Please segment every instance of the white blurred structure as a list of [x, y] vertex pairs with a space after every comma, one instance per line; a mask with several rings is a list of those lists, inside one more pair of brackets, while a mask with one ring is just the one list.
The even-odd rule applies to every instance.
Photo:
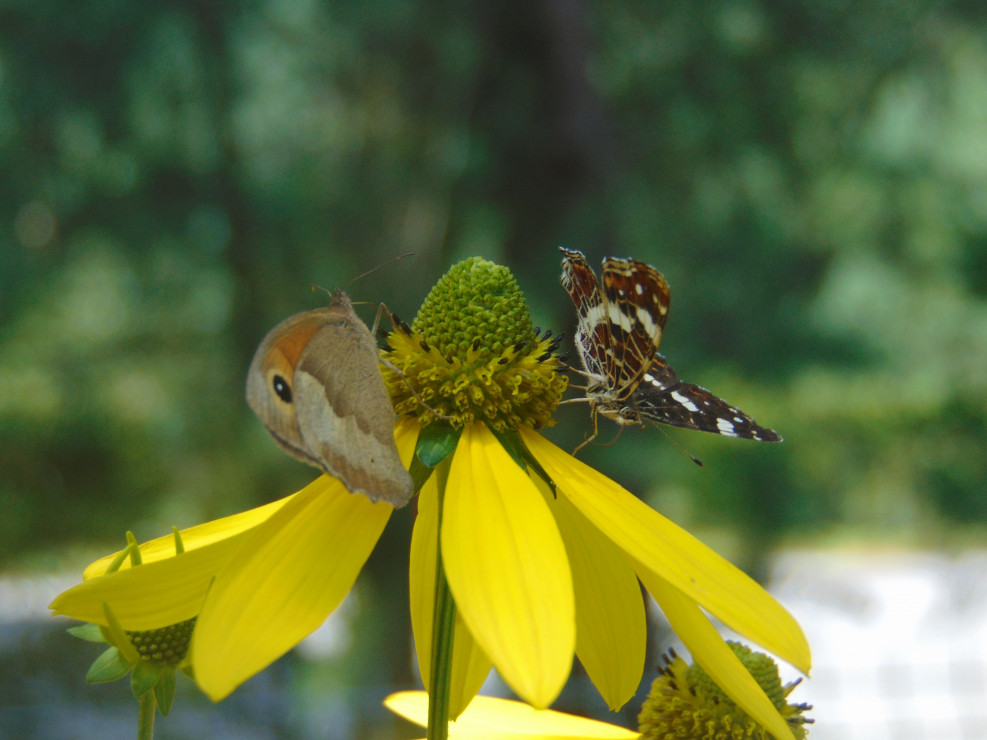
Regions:
[[[812, 703], [810, 737], [814, 740], [981, 740], [987, 737], [987, 550], [949, 554], [902, 550], [792, 551], [779, 557], [771, 576], [770, 589], [801, 623], [814, 653], [812, 675], [792, 694], [792, 701]], [[783, 680], [792, 680], [797, 674], [790, 669], [783, 671]]]

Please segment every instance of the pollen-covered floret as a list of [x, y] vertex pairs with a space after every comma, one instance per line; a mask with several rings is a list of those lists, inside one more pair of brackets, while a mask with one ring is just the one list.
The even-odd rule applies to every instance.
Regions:
[[[687, 738], [695, 740], [730, 740], [737, 738], [768, 740], [773, 737], [734, 703], [698, 664], [688, 665], [671, 650], [669, 655], [663, 656], [665, 664], [653, 684], [638, 719], [642, 740], [653, 740], [669, 738]], [[812, 707], [805, 704], [788, 704], [786, 700], [799, 681], [782, 686], [776, 665], [772, 659], [739, 643], [728, 641], [727, 643], [758, 683], [787, 722], [794, 736], [800, 740], [807, 736], [805, 725], [814, 722], [802, 715]]]
[[560, 360], [557, 354], [560, 337], [552, 337], [550, 332], [541, 335], [533, 328], [524, 296], [508, 269], [480, 258], [470, 258], [452, 267], [427, 296], [412, 326], [399, 323], [388, 337], [388, 348], [381, 356], [399, 371], [384, 367], [384, 377], [397, 414], [417, 415], [423, 426], [436, 419], [436, 413], [457, 427], [481, 420], [497, 431], [514, 430], [523, 425], [536, 428], [553, 425], [553, 415], [568, 381], [560, 372]]

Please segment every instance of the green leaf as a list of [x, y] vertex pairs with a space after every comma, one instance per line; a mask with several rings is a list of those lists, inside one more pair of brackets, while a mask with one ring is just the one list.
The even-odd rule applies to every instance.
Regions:
[[163, 669], [161, 665], [151, 662], [142, 660], [135, 667], [131, 676], [131, 687], [135, 696], [138, 697], [153, 689], [158, 681]]
[[[434, 468], [454, 451], [458, 442], [462, 430], [454, 428], [447, 424], [437, 421], [427, 426], [420, 432], [415, 453], [415, 459], [419, 460], [429, 468]], [[414, 463], [412, 468], [414, 472]]]
[[122, 656], [116, 647], [110, 647], [99, 656], [90, 667], [86, 676], [87, 683], [104, 683], [118, 680], [127, 675], [133, 667]]
[[529, 451], [523, 440], [516, 431], [510, 431], [500, 432], [491, 428], [492, 433], [514, 460], [523, 470], [527, 471], [529, 466], [550, 488], [554, 496], [556, 496], [556, 484], [533, 455]]
[[176, 690], [176, 672], [172, 669], [163, 669], [160, 674], [160, 678], [155, 685], [154, 689], [158, 707], [162, 715], [167, 716], [170, 711], [174, 701]]
[[67, 628], [68, 633], [77, 638], [92, 642], [100, 642], [105, 643], [106, 641], [100, 626], [92, 623], [88, 623]]

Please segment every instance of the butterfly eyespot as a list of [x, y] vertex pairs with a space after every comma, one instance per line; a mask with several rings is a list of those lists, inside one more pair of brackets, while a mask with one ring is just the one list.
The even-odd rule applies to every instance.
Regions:
[[291, 388], [287, 381], [280, 375], [274, 375], [272, 379], [272, 388], [274, 392], [284, 403], [292, 403], [292, 393]]

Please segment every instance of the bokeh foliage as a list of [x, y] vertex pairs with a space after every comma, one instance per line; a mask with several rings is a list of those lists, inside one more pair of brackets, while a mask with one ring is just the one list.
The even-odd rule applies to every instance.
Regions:
[[[432, 283], [453, 261], [476, 253], [511, 266], [528, 295], [537, 322], [571, 333], [573, 313], [558, 283], [558, 243], [600, 255], [633, 255], [659, 266], [673, 287], [673, 309], [662, 348], [683, 378], [708, 386], [785, 435], [785, 445], [769, 447], [673, 431], [676, 440], [708, 463], [701, 472], [656, 431], [627, 430], [614, 446], [588, 449], [586, 457], [687, 525], [732, 526], [740, 539], [759, 544], [847, 528], [947, 539], [987, 518], [984, 457], [987, 444], [987, 12], [974, 2], [826, 2], [412, 3], [384, 0], [355, 4], [292, 0], [148, 3], [51, 1], [0, 4], [0, 551], [3, 558], [74, 543], [118, 543], [124, 527], [147, 537], [292, 492], [314, 473], [278, 452], [243, 404], [243, 377], [255, 344], [278, 319], [325, 301], [310, 285], [336, 286], [404, 251], [416, 254], [347, 287], [354, 300], [383, 301], [408, 320]], [[572, 405], [551, 435], [571, 449], [589, 429], [584, 406]]]

